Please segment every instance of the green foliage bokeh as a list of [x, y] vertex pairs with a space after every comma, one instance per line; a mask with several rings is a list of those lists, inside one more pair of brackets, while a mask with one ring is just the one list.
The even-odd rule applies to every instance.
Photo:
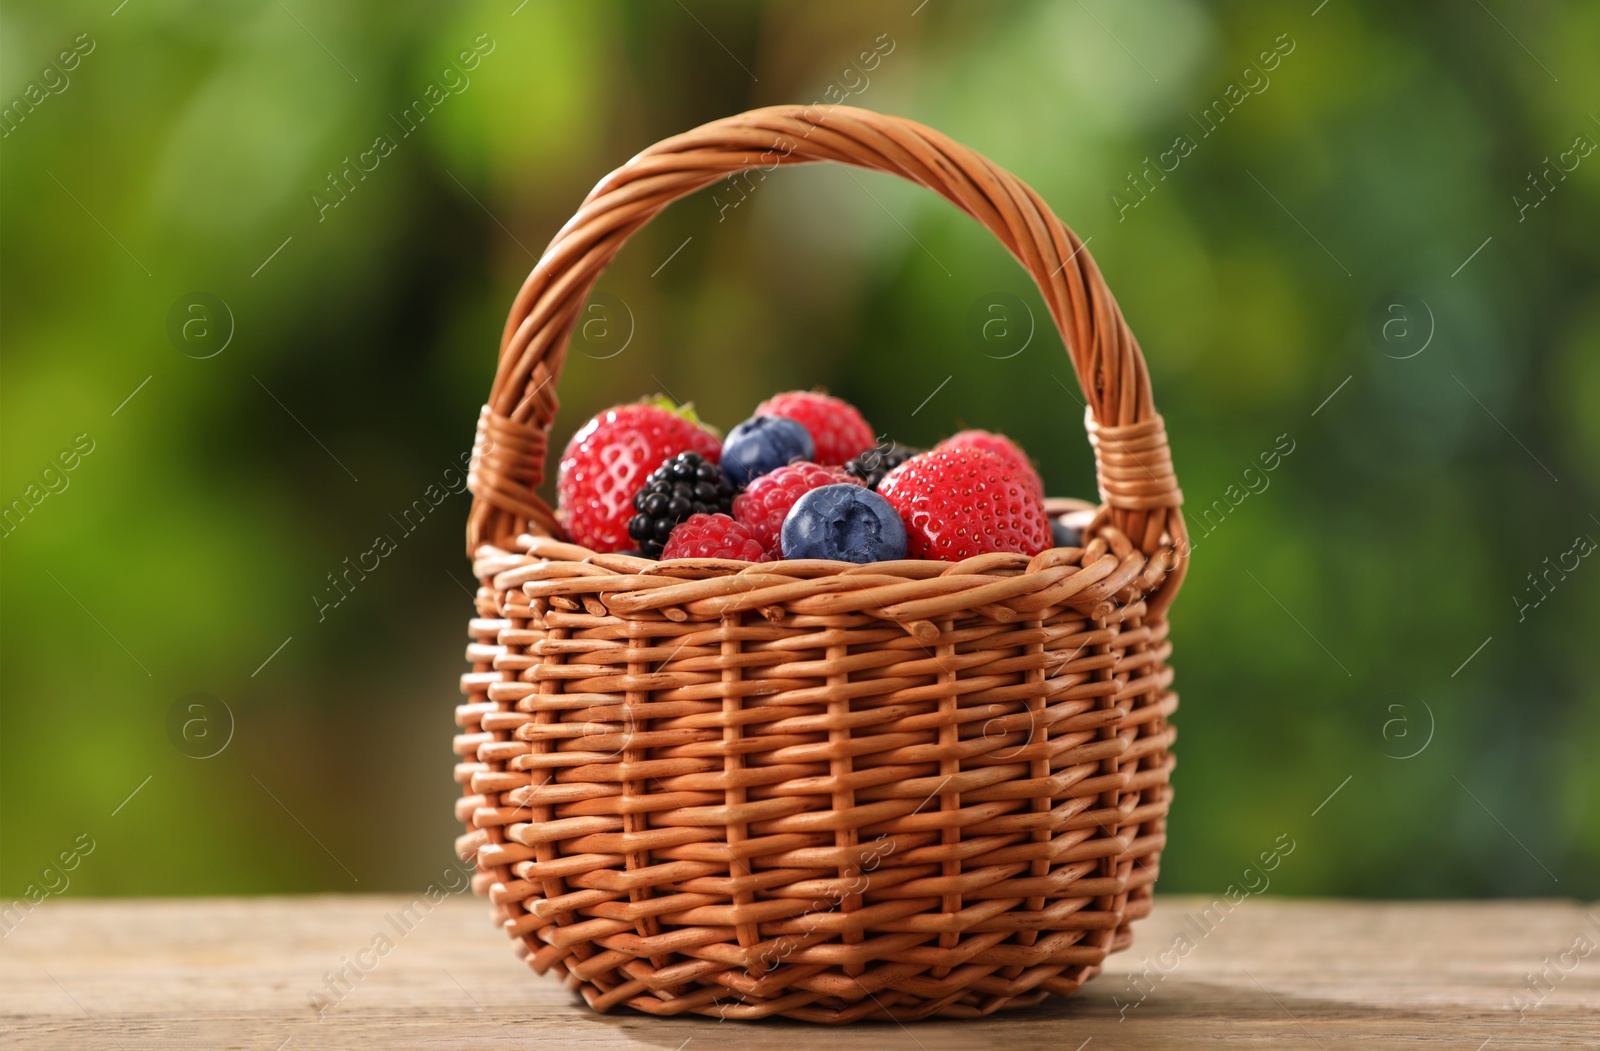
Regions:
[[[541, 248], [598, 178], [652, 141], [757, 104], [846, 100], [928, 123], [1015, 171], [1086, 239], [1145, 349], [1199, 542], [1174, 622], [1180, 762], [1161, 890], [1208, 891], [1228, 884], [1283, 832], [1300, 846], [1272, 880], [1286, 893], [1397, 897], [1600, 894], [1600, 559], [1549, 574], [1580, 534], [1600, 539], [1600, 156], [1577, 160], [1576, 140], [1600, 141], [1600, 10], [1591, 4], [1297, 3], [773, 3], [248, 3], [10, 4], [0, 18], [0, 103], [10, 103], [0, 154], [0, 500], [65, 477], [0, 539], [0, 893], [14, 898], [84, 832], [97, 842], [67, 893], [131, 895], [393, 890], [423, 885], [449, 864], [454, 835], [451, 738], [472, 581], [461, 548], [467, 496], [451, 495], [410, 532], [394, 520], [458, 465], [490, 382], [504, 312]], [[882, 175], [807, 167], [684, 200], [635, 237], [600, 283], [637, 326], [624, 354], [570, 356], [555, 443], [604, 406], [665, 389], [726, 428], [772, 391], [821, 385], [856, 402], [880, 431], [923, 444], [965, 425], [1005, 430], [1032, 452], [1054, 494], [1093, 497], [1093, 472], [1071, 369], [1048, 325], [1016, 356], [992, 355], [969, 335], [974, 306], [1003, 291], [1047, 317], [1027, 276], [980, 228], [934, 195]], [[236, 723], [226, 749], [207, 760], [183, 754], [168, 729], [174, 704], [195, 691], [226, 701]], [[180, 354], [168, 310], [197, 290], [226, 302], [234, 335], [213, 358]], [[337, 608], [318, 607], [329, 577], [386, 532], [398, 546]], [[328, 182], [381, 135], [391, 147], [341, 195]], [[432, 84], [443, 100], [413, 129], [403, 113]], [[87, 50], [64, 76], [42, 72], [77, 40]], [[53, 468], [82, 435], [93, 450], [67, 472]], [[1259, 458], [1281, 441], [1294, 450], [1263, 476]]]

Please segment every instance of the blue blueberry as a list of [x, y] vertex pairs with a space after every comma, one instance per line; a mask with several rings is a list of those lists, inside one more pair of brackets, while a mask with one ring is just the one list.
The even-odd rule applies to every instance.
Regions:
[[806, 493], [792, 506], [785, 519], [780, 536], [783, 557], [793, 559], [826, 559], [862, 563], [903, 559], [907, 551], [907, 534], [901, 518], [884, 497], [860, 485], [841, 483], [822, 486]]
[[754, 416], [735, 426], [724, 442], [721, 459], [722, 470], [730, 485], [737, 490], [744, 488], [756, 477], [770, 472], [795, 460], [812, 460], [815, 450], [813, 438], [803, 425], [784, 416]]

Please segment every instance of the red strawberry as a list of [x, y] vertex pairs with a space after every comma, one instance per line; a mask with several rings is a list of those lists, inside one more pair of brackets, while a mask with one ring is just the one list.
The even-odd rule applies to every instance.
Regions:
[[1016, 471], [1019, 477], [1028, 481], [1042, 499], [1044, 491], [1042, 480], [1025, 452], [1011, 439], [1001, 434], [975, 429], [961, 431], [939, 443], [935, 448], [976, 448], [985, 449], [999, 456]]
[[855, 407], [840, 399], [819, 392], [795, 391], [776, 395], [760, 404], [753, 415], [778, 415], [794, 420], [806, 428], [815, 442], [815, 462], [824, 466], [842, 465], [875, 444], [876, 439], [872, 428]]
[[690, 450], [715, 463], [720, 460], [720, 439], [698, 424], [690, 408], [675, 412], [670, 401], [663, 399], [619, 406], [595, 416], [573, 436], [561, 458], [558, 478], [559, 518], [573, 542], [599, 552], [614, 552], [634, 547], [626, 529], [633, 512], [632, 499], [649, 474], [669, 458]]
[[1032, 488], [1032, 482], [994, 452], [974, 447], [942, 448], [918, 456], [895, 468], [882, 482], [877, 490], [899, 513], [908, 530], [908, 557], [955, 561], [990, 552], [1013, 552], [1031, 556], [1051, 546], [1051, 533], [1041, 497]]
[[662, 553], [662, 559], [693, 558], [722, 558], [758, 562], [764, 560], [765, 553], [762, 546], [752, 535], [748, 527], [727, 515], [698, 513], [675, 526]]
[[808, 462], [797, 462], [757, 477], [733, 502], [734, 517], [748, 527], [749, 531], [772, 557], [781, 557], [780, 534], [785, 517], [792, 506], [804, 493], [824, 485], [858, 482], [838, 468], [821, 466]]

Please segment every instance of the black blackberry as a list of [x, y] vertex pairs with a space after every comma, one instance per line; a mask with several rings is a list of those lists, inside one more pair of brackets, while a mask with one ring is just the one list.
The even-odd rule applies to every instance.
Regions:
[[846, 472], [858, 479], [869, 489], [876, 490], [883, 479], [889, 472], [911, 458], [926, 450], [901, 445], [893, 441], [874, 446], [843, 465]]
[[695, 513], [716, 513], [731, 514], [734, 493], [719, 467], [693, 452], [683, 452], [665, 462], [651, 474], [632, 500], [635, 513], [628, 523], [629, 536], [636, 542], [642, 555], [651, 558], [659, 558], [674, 527]]

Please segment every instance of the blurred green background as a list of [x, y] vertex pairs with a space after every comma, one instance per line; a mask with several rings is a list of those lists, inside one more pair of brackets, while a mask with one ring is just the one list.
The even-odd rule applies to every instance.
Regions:
[[[598, 178], [656, 139], [755, 105], [842, 100], [929, 123], [1018, 173], [1085, 239], [1144, 344], [1199, 542], [1175, 621], [1180, 766], [1161, 890], [1219, 890], [1286, 832], [1298, 848], [1271, 877], [1275, 892], [1393, 897], [1600, 894], [1600, 561], [1578, 553], [1600, 530], [1600, 155], [1600, 6], [1580, 3], [956, 3], [419, 3], [103, 1], [5, 7], [1, 15], [0, 500], [25, 502], [0, 539], [0, 899], [13, 900], [84, 833], [95, 842], [65, 894], [146, 895], [414, 889], [452, 863], [452, 723], [472, 584], [461, 544], [467, 497], [450, 494], [340, 606], [319, 614], [313, 596], [432, 484], [449, 485], [488, 389], [505, 311], [538, 252]], [[772, 391], [821, 385], [856, 402], [881, 432], [923, 444], [966, 424], [1009, 431], [1041, 462], [1052, 493], [1093, 497], [1093, 472], [1070, 371], [1054, 331], [998, 348], [972, 335], [993, 302], [1044, 310], [1025, 273], [977, 226], [935, 196], [885, 176], [817, 168], [778, 171], [746, 193], [724, 185], [680, 203], [635, 237], [599, 285], [632, 340], [570, 355], [557, 444], [599, 408], [664, 389], [728, 427]], [[1294, 449], [1270, 473], [1248, 470], [1274, 447]]]

